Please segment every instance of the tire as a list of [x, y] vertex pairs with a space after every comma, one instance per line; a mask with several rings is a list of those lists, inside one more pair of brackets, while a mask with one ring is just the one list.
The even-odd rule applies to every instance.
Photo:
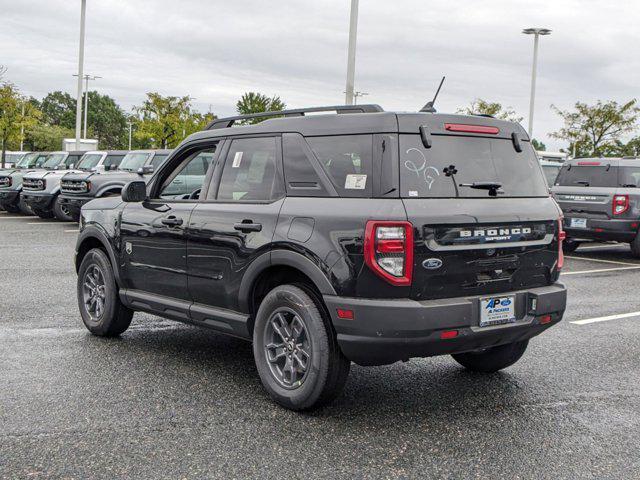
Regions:
[[525, 352], [528, 345], [528, 340], [494, 347], [476, 352], [470, 352], [452, 355], [453, 359], [463, 366], [467, 369], [472, 371], [486, 373], [492, 373], [513, 365], [522, 357]]
[[69, 212], [66, 206], [62, 205], [60, 202], [60, 197], [56, 196], [55, 200], [54, 200], [52, 209], [53, 213], [57, 220], [65, 222], [70, 222], [74, 220], [72, 216]]
[[54, 213], [50, 210], [32, 209], [34, 213], [34, 214], [43, 219], [49, 219], [54, 217]]
[[[256, 366], [263, 385], [273, 400], [284, 407], [293, 410], [306, 410], [319, 407], [330, 402], [340, 394], [346, 382], [350, 368], [350, 362], [340, 350], [330, 322], [319, 300], [301, 288], [293, 285], [282, 285], [271, 290], [262, 301], [257, 312], [253, 336], [253, 350]], [[267, 348], [266, 345], [284, 345], [280, 348]], [[295, 376], [292, 368], [287, 367], [290, 362], [295, 368]], [[289, 343], [286, 338], [293, 339]], [[283, 335], [278, 334], [276, 330], [280, 331]]]
[[[107, 337], [117, 336], [126, 331], [131, 323], [133, 312], [122, 304], [119, 297], [112, 266], [105, 252], [99, 249], [92, 249], [84, 257], [79, 269], [77, 283], [77, 296], [79, 308], [85, 326], [92, 334]], [[97, 295], [94, 302], [90, 300], [92, 289]], [[101, 303], [102, 309], [98, 308]]]
[[633, 241], [630, 242], [631, 251], [632, 255], [636, 258], [640, 258], [640, 231], [639, 231]]
[[566, 253], [572, 253], [576, 251], [579, 246], [580, 246], [581, 242], [571, 239], [566, 239], [563, 243], [563, 252]]
[[17, 206], [10, 205], [6, 205], [3, 207], [6, 212], [15, 214], [17, 213], [21, 213], [21, 211], [19, 207]]
[[34, 211], [28, 206], [22, 197], [21, 196], [18, 205], [19, 210], [22, 214], [27, 215], [34, 215]]

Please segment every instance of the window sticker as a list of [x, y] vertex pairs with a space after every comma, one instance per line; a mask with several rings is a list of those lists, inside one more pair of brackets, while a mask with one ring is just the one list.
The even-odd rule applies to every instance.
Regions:
[[364, 190], [366, 185], [367, 175], [365, 174], [348, 174], [345, 179], [345, 189], [351, 189]]
[[418, 197], [418, 191], [414, 190], [410, 190], [409, 193], [408, 191], [409, 197]]
[[241, 150], [240, 152], [236, 152], [232, 163], [232, 168], [239, 168], [242, 159], [243, 153]]

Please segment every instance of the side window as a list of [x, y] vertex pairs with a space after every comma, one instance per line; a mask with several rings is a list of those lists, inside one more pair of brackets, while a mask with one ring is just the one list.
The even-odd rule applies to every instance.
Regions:
[[226, 158], [218, 192], [217, 199], [227, 201], [265, 201], [270, 200], [276, 196], [276, 179], [277, 175], [276, 162], [277, 155], [276, 138], [272, 137], [240, 139], [233, 140]]
[[299, 134], [287, 133], [282, 135], [283, 147], [283, 155], [284, 173], [286, 184], [287, 194], [290, 196], [306, 196], [322, 197], [329, 196], [327, 190], [323, 184], [319, 174], [314, 167], [311, 162], [314, 161], [309, 158], [305, 149], [304, 138]]
[[77, 165], [80, 158], [80, 156], [78, 155], [69, 155], [65, 161], [65, 166], [70, 167], [68, 166], [75, 165], [73, 166]]
[[119, 166], [124, 157], [124, 155], [107, 155], [106, 159], [105, 159], [103, 164], [105, 168], [109, 168], [109, 167], [113, 168]]
[[372, 193], [371, 170], [373, 142], [371, 135], [345, 135], [341, 136], [317, 137], [307, 137], [307, 142], [330, 178], [340, 195], [346, 197], [370, 197]]
[[178, 199], [199, 198], [198, 192], [203, 186], [208, 169], [212, 162], [216, 147], [196, 152], [187, 157], [165, 181], [160, 193], [160, 198], [171, 198]]
[[164, 154], [156, 154], [152, 159], [150, 163], [154, 168], [155, 172], [163, 162], [167, 159], [168, 155]]

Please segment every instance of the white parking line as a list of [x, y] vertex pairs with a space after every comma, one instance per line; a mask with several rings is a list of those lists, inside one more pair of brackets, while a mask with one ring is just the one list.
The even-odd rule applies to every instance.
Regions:
[[569, 323], [580, 325], [584, 325], [594, 323], [614, 320], [626, 318], [636, 317], [640, 317], [640, 311], [636, 311], [638, 312], [633, 312], [606, 316], [580, 320], [576, 321], [572, 321]]
[[608, 260], [600, 259], [596, 259], [588, 257], [566, 256], [564, 257], [566, 258], [587, 261], [606, 263], [614, 264], [627, 265], [631, 265], [636, 266], [640, 265], [640, 264], [636, 263], [626, 262]]
[[571, 275], [586, 274], [595, 273], [608, 272], [625, 270], [629, 270], [640, 269], [640, 265], [635, 265], [637, 266], [621, 267], [608, 268], [600, 269], [586, 270], [566, 272], [561, 273], [562, 276]]
[[69, 232], [73, 232], [75, 233], [79, 232], [79, 229], [74, 229], [76, 230], [64, 230], [65, 233]]
[[613, 245], [609, 245], [589, 246], [580, 246], [577, 251], [588, 250], [604, 249], [609, 248], [629, 248], [628, 245], [620, 244], [617, 244]]
[[41, 222], [29, 222], [26, 224], [31, 225], [62, 225], [72, 223], [76, 223], [74, 222], [59, 222], [61, 221], [49, 222], [43, 221]]
[[20, 219], [25, 218], [27, 217], [21, 216], [0, 216], [0, 219]]

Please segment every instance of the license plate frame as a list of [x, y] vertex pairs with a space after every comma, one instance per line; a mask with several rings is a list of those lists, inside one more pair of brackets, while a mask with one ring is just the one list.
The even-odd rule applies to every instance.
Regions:
[[501, 295], [496, 296], [481, 298], [479, 303], [480, 307], [479, 324], [480, 327], [486, 327], [511, 323], [516, 321], [516, 295]]
[[587, 227], [587, 219], [585, 218], [570, 218], [570, 222], [569, 224], [570, 228], [579, 228], [586, 229]]

